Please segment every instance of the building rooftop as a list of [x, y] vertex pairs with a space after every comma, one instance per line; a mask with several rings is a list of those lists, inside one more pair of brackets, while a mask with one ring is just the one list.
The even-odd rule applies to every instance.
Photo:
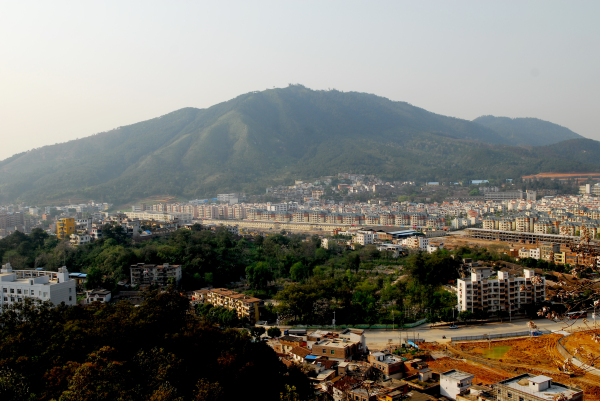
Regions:
[[316, 342], [315, 345], [331, 347], [344, 348], [348, 347], [353, 344], [352, 343], [339, 339], [331, 339], [327, 338]]
[[[498, 384], [533, 395], [539, 398], [547, 400], [554, 400], [560, 394], [569, 399], [575, 395], [582, 392], [582, 390], [555, 382], [551, 382], [552, 378], [543, 375], [537, 376], [527, 373], [499, 382]], [[549, 387], [539, 391], [536, 391], [535, 387], [530, 386], [530, 382], [538, 385], [550, 381]]]
[[452, 370], [441, 373], [441, 376], [447, 377], [456, 380], [460, 381], [473, 378], [476, 377], [472, 374], [460, 371], [454, 369]]

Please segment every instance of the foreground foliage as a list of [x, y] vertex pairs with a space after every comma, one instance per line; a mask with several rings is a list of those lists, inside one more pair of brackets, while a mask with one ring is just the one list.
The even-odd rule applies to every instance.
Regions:
[[52, 307], [48, 304], [37, 305], [29, 301], [5, 310], [0, 317], [0, 399], [4, 400], [132, 400], [224, 400], [241, 398], [251, 394], [261, 394], [262, 399], [275, 400], [290, 387], [295, 387], [295, 394], [304, 400], [310, 394], [307, 380], [301, 372], [287, 369], [268, 346], [261, 342], [254, 341], [247, 332], [234, 329], [220, 330], [190, 313], [188, 300], [174, 291], [149, 293], [142, 305], [138, 307], [125, 303], [70, 307], [64, 306]]

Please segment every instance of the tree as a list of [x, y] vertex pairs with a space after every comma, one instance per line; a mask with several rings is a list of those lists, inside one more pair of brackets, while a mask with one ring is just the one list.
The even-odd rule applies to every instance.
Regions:
[[276, 338], [281, 336], [281, 330], [277, 327], [271, 327], [267, 330], [267, 334], [269, 337]]
[[360, 267], [360, 257], [358, 253], [354, 252], [348, 255], [346, 264], [348, 269], [353, 270], [357, 273]]
[[295, 281], [301, 281], [309, 277], [311, 272], [309, 267], [304, 265], [300, 262], [296, 262], [290, 269], [290, 277]]
[[266, 330], [264, 327], [260, 326], [252, 326], [250, 330], [251, 335], [256, 339], [260, 338], [264, 333], [265, 335]]
[[265, 289], [267, 286], [269, 281], [273, 280], [273, 273], [266, 262], [259, 262], [246, 268], [246, 272], [249, 284], [256, 289]]
[[465, 310], [467, 311], [461, 311], [458, 315], [458, 320], [465, 322], [468, 322], [473, 319], [474, 313], [469, 310]]

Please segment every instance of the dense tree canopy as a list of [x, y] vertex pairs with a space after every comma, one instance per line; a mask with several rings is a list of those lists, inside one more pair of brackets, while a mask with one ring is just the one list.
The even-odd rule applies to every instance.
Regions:
[[234, 329], [221, 330], [190, 313], [188, 300], [174, 291], [148, 293], [142, 305], [138, 307], [125, 303], [94, 305], [90, 307], [77, 307], [38, 305], [30, 301], [10, 307], [0, 315], [0, 400], [11, 400], [11, 393], [20, 395], [12, 399], [69, 400], [224, 400], [245, 398], [247, 394], [260, 394], [264, 400], [277, 400], [287, 384], [295, 387], [304, 399], [310, 392], [306, 378], [294, 371], [289, 371], [278, 359], [273, 350], [261, 342], [254, 342], [247, 332]]

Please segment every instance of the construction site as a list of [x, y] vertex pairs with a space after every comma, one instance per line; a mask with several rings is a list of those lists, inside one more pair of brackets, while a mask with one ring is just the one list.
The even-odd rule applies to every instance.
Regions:
[[473, 383], [485, 385], [489, 385], [525, 373], [549, 376], [556, 382], [580, 388], [584, 391], [584, 400], [600, 401], [600, 376], [598, 371], [594, 371], [591, 367], [587, 369], [581, 368], [566, 360], [559, 350], [559, 340], [563, 339], [566, 349], [571, 353], [575, 353], [575, 348], [582, 347], [587, 354], [600, 356], [600, 344], [596, 343], [593, 337], [593, 332], [586, 330], [569, 335], [561, 334], [550, 334], [533, 337], [526, 337], [487, 341], [450, 342], [444, 343], [420, 343], [419, 347], [422, 351], [427, 350], [434, 358], [428, 363], [430, 368], [439, 372], [455, 369], [476, 375]]

